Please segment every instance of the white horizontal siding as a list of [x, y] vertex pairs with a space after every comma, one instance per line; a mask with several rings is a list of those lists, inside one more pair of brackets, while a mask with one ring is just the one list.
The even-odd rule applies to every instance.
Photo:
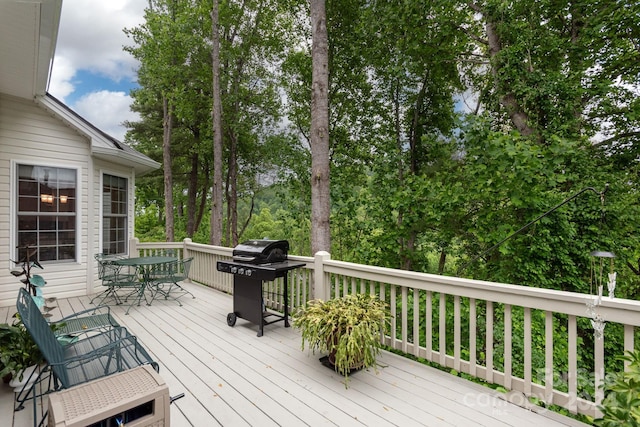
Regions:
[[[87, 294], [87, 267], [86, 256], [88, 252], [88, 207], [89, 193], [94, 191], [87, 186], [90, 163], [90, 141], [38, 106], [33, 102], [0, 94], [0, 186], [3, 190], [0, 195], [0, 306], [15, 305], [16, 291], [22, 284], [8, 272], [13, 265], [9, 260], [13, 257], [15, 243], [11, 229], [11, 218], [15, 204], [11, 197], [10, 185], [15, 185], [11, 175], [12, 162], [27, 162], [55, 166], [75, 168], [79, 170], [78, 194], [79, 198], [80, 232], [78, 262], [45, 265], [45, 270], [40, 272], [47, 282], [45, 292], [47, 296], [66, 296]], [[93, 233], [96, 226], [92, 223], [91, 228]]]

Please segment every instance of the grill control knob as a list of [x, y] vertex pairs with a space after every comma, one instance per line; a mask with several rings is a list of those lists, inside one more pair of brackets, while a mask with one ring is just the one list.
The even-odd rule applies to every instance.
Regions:
[[250, 269], [246, 269], [245, 274], [247, 276], [251, 276], [253, 271]]
[[235, 274], [237, 271], [237, 267], [233, 266], [230, 269], [231, 273]]
[[240, 275], [244, 275], [245, 270], [243, 269], [245, 268], [239, 268], [238, 270], [238, 274]]

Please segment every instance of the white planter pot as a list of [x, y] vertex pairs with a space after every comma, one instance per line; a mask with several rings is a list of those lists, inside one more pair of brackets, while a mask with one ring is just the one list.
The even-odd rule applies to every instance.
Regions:
[[[29, 388], [35, 381], [38, 377], [39, 365], [33, 365], [24, 369], [20, 375], [20, 373], [13, 375], [13, 379], [9, 382], [9, 386], [14, 388], [14, 392], [20, 392], [24, 390]], [[18, 379], [22, 376], [22, 380]]]

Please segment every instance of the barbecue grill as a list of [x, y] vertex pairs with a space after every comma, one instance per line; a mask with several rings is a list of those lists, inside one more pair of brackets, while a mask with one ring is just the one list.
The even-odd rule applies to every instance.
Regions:
[[[304, 266], [303, 262], [288, 261], [289, 242], [285, 240], [270, 240], [264, 239], [243, 242], [235, 247], [232, 254], [232, 261], [217, 261], [217, 271], [233, 274], [234, 280], [233, 302], [234, 306], [233, 311], [227, 315], [227, 322], [229, 326], [234, 326], [238, 317], [259, 325], [258, 337], [263, 335], [264, 326], [279, 321], [284, 321], [285, 327], [289, 327], [288, 290], [287, 273], [291, 270]], [[262, 284], [282, 277], [284, 282], [283, 287], [284, 313], [281, 315], [265, 309]], [[275, 317], [269, 321], [265, 319]]]

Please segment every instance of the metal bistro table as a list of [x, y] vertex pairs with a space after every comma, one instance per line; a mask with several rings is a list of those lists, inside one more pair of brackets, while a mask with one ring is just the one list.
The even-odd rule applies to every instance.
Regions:
[[130, 306], [126, 313], [127, 315], [129, 310], [136, 302], [139, 307], [143, 297], [147, 305], [151, 305], [153, 299], [153, 295], [151, 301], [147, 301], [145, 294], [147, 288], [151, 289], [154, 278], [154, 272], [164, 264], [168, 264], [178, 261], [178, 257], [166, 256], [151, 256], [147, 257], [137, 257], [118, 259], [112, 262], [117, 265], [136, 268], [137, 271], [141, 279], [141, 285], [135, 300]]

